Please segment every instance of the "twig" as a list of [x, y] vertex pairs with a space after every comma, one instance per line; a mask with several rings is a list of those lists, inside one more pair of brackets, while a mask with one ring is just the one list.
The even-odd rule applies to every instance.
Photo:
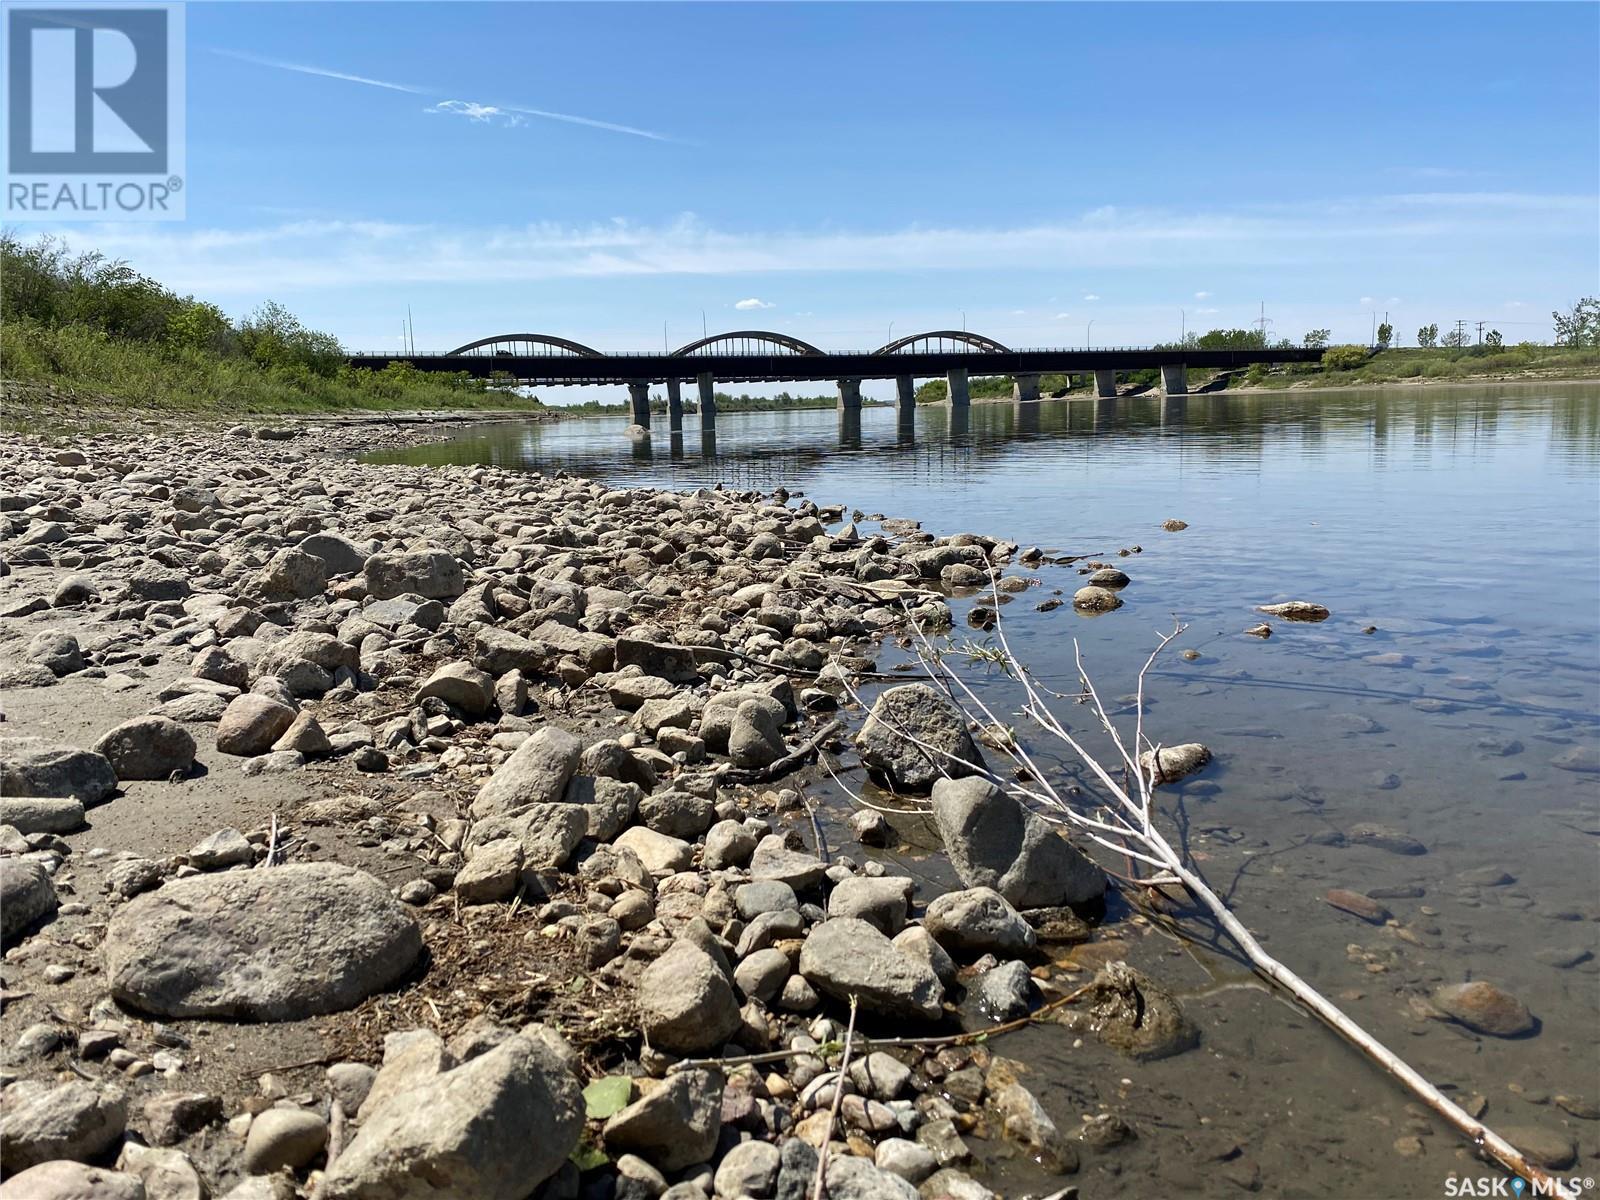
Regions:
[[346, 1115], [340, 1101], [336, 1098], [331, 1101], [330, 1109], [329, 1132], [325, 1169], [331, 1169], [344, 1147], [344, 1141], [346, 1134]]
[[749, 784], [764, 783], [780, 777], [799, 765], [817, 750], [820, 744], [838, 732], [843, 726], [842, 721], [835, 719], [823, 726], [799, 747], [765, 767], [750, 769], [734, 769], [723, 772], [719, 779], [734, 784]]
[[271, 819], [267, 852], [260, 865], [264, 867], [270, 867], [274, 865], [278, 851], [279, 826], [278, 815], [275, 809], [271, 817]]
[[847, 1075], [853, 1049], [854, 1033], [858, 1007], [857, 997], [852, 994], [849, 1003], [849, 1016], [844, 1040], [842, 1056], [835, 1085], [827, 1131], [819, 1151], [817, 1168], [812, 1191], [812, 1200], [822, 1200], [826, 1170], [833, 1133], [836, 1126], [845, 1090]]
[[[1075, 1002], [1088, 992], [1093, 985], [1086, 985], [1046, 1003], [1028, 1015], [962, 1033], [924, 1037], [857, 1038], [857, 1045], [864, 1051], [888, 1048], [915, 1048], [924, 1049], [981, 1042], [993, 1037], [1022, 1029], [1056, 1009]], [[722, 1068], [778, 1062], [827, 1050], [826, 1046], [818, 1048], [784, 1050], [721, 1058], [686, 1059], [674, 1064], [668, 1074], [683, 1070], [705, 1068]]]

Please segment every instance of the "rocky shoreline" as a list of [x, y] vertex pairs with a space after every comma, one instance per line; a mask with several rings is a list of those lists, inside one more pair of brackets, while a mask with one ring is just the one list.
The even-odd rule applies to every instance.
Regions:
[[[66, 446], [13, 436], [1, 442], [4, 599], [1, 605], [0, 877], [4, 886], [2, 1197], [443, 1197], [567, 1200], [796, 1200], [810, 1193], [824, 1146], [826, 1194], [853, 1200], [989, 1200], [965, 1137], [1005, 1138], [1049, 1174], [1071, 1175], [1084, 1154], [1134, 1135], [1118, 1117], [1059, 1130], [1027, 1087], [1027, 1068], [961, 1033], [1038, 1013], [1139, 1059], [1179, 1053], [1198, 1037], [1171, 995], [1124, 963], [1110, 961], [1087, 983], [1057, 976], [1050, 952], [1090, 939], [1107, 878], [1066, 839], [970, 770], [984, 752], [959, 713], [937, 690], [910, 682], [878, 691], [869, 715], [850, 702], [888, 637], [952, 622], [943, 592], [998, 577], [1002, 591], [1022, 591], [1044, 556], [980, 534], [933, 538], [911, 521], [865, 517], [783, 494], [631, 490], [483, 467], [430, 469], [357, 464], [371, 428], [272, 425], [262, 430], [83, 435]], [[962, 888], [933, 896], [861, 848], [820, 846], [803, 794], [817, 753], [854, 755], [889, 790], [926, 797]], [[863, 807], [849, 825], [864, 847], [895, 836], [879, 812]], [[389, 428], [391, 445], [435, 435], [420, 425]]]

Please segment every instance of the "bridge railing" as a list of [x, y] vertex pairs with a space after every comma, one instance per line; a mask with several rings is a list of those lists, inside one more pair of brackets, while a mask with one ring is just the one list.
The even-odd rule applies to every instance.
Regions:
[[[389, 349], [346, 349], [341, 352], [347, 357], [416, 358], [470, 357], [475, 358], [516, 357], [572, 357], [558, 354], [513, 354], [506, 352], [473, 352], [461, 355], [452, 355], [446, 350], [413, 351]], [[1007, 354], [1106, 352], [1110, 353], [1151, 352], [1171, 352], [1191, 348], [1153, 345], [1094, 345], [1090, 346], [1072, 346], [1010, 347]], [[695, 361], [696, 355], [683, 355], [651, 350], [615, 350], [602, 352], [604, 357], [647, 358], [691, 362]], [[878, 350], [874, 349], [838, 349], [825, 351], [825, 356], [854, 357], [879, 357]], [[972, 349], [967, 351], [942, 351], [944, 355], [967, 354], [973, 357], [999, 356], [999, 352]], [[1222, 350], [1274, 350], [1280, 347], [1221, 347]], [[738, 354], [719, 353], [715, 358], [744, 357]], [[893, 352], [880, 357], [892, 358], [912, 352]], [[747, 357], [775, 357], [771, 351]]]

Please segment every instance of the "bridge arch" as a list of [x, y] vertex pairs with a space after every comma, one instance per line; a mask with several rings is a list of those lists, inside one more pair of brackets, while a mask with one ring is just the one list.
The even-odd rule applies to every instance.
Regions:
[[533, 333], [509, 333], [487, 337], [464, 345], [448, 352], [452, 356], [477, 353], [493, 355], [499, 353], [527, 356], [538, 355], [566, 355], [597, 358], [604, 357], [603, 353], [580, 343], [552, 335]]
[[741, 330], [712, 335], [687, 344], [672, 352], [673, 357], [688, 357], [719, 344], [738, 345], [740, 349], [723, 351], [727, 353], [751, 353], [748, 346], [752, 343], [779, 348], [780, 352], [811, 356], [822, 356], [824, 351], [800, 339], [777, 332], [756, 330]]
[[873, 352], [880, 355], [892, 354], [909, 349], [914, 351], [920, 346], [924, 352], [944, 352], [951, 343], [990, 353], [1010, 353], [1009, 348], [995, 340], [980, 334], [954, 330], [938, 330], [912, 334], [893, 341]]

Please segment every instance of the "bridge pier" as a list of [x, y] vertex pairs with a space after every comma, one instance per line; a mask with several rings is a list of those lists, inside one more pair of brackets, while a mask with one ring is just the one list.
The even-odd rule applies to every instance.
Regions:
[[964, 368], [955, 368], [948, 371], [946, 376], [949, 396], [949, 402], [952, 408], [967, 408], [970, 404], [970, 396], [968, 370]]
[[1182, 363], [1174, 366], [1161, 366], [1160, 371], [1163, 391], [1169, 395], [1178, 395], [1187, 394], [1186, 366]]
[[896, 403], [899, 413], [902, 418], [915, 411], [915, 382], [912, 376], [897, 376], [896, 381]]
[[837, 381], [838, 395], [837, 406], [840, 412], [851, 411], [858, 413], [862, 407], [861, 384], [859, 379], [841, 379]]
[[1040, 396], [1040, 378], [1038, 374], [1020, 374], [1014, 376], [1013, 399], [1018, 402], [1030, 402], [1037, 401]]
[[667, 379], [666, 384], [668, 399], [669, 428], [672, 434], [681, 434], [683, 426], [683, 412], [680, 381], [676, 379]]
[[632, 413], [632, 422], [649, 430], [651, 418], [649, 402], [649, 382], [629, 383], [628, 388]]
[[701, 430], [714, 429], [716, 418], [716, 406], [713, 374], [706, 372], [697, 376]]
[[1116, 370], [1095, 369], [1093, 373], [1094, 377], [1096, 397], [1102, 399], [1111, 399], [1117, 396]]

